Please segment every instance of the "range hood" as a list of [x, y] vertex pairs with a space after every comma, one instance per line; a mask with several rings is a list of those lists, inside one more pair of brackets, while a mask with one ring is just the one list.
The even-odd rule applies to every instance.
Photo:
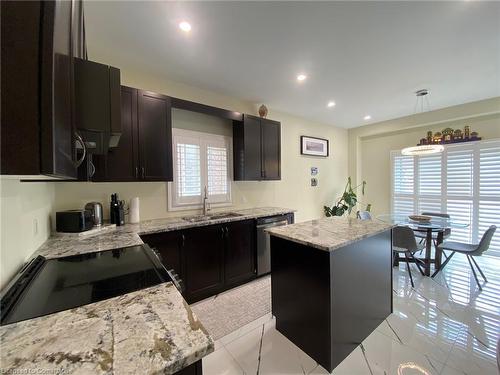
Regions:
[[[77, 131], [84, 141], [87, 154], [105, 155], [109, 149], [118, 146], [121, 134], [121, 93], [120, 70], [114, 67], [83, 59], [75, 59], [75, 120]], [[83, 148], [80, 144], [76, 148]]]

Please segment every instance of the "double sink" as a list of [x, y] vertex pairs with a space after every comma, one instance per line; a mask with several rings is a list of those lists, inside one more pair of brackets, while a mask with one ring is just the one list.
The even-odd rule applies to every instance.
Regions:
[[206, 215], [199, 215], [184, 217], [182, 219], [188, 222], [201, 222], [208, 221], [212, 220], [225, 219], [242, 216], [242, 215], [237, 213], [231, 212], [226, 212], [224, 213], [217, 213]]

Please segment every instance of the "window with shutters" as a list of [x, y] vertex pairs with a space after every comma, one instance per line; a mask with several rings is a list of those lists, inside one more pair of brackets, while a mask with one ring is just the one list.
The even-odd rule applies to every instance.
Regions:
[[[500, 226], [500, 140], [495, 140], [478, 142], [446, 145], [444, 153], [417, 157], [401, 155], [400, 151], [391, 151], [392, 181], [391, 198], [392, 212], [406, 215], [425, 212], [443, 212], [449, 214], [453, 220], [470, 224], [467, 228], [460, 229], [452, 228], [451, 240], [477, 243], [486, 229], [491, 225]], [[493, 238], [488, 255], [500, 256], [500, 235], [496, 234]]]
[[202, 207], [204, 192], [206, 187], [209, 202], [213, 205], [227, 205], [231, 203], [231, 139], [224, 136], [173, 128], [173, 147], [174, 181], [168, 184], [168, 200], [169, 210], [176, 210], [198, 208]]

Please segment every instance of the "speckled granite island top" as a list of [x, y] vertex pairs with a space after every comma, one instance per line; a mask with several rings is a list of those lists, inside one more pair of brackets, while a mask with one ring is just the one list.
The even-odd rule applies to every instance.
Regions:
[[37, 250], [36, 255], [41, 255], [47, 258], [56, 258], [60, 257], [101, 251], [130, 246], [143, 244], [140, 235], [164, 232], [229, 222], [290, 213], [295, 211], [290, 209], [271, 207], [258, 208], [230, 211], [240, 215], [234, 217], [210, 220], [199, 222], [190, 222], [182, 219], [182, 217], [175, 217], [145, 221], [138, 224], [126, 224], [115, 229], [96, 234], [85, 236], [80, 236], [73, 234], [54, 234]]
[[166, 283], [106, 300], [65, 311], [0, 327], [1, 373], [92, 374], [172, 374], [202, 358], [214, 350], [214, 343], [200, 322], [172, 283]]
[[268, 229], [267, 232], [275, 236], [326, 251], [331, 251], [344, 246], [390, 229], [395, 226], [393, 225], [374, 220], [359, 220], [355, 218], [337, 217], [331, 217], [284, 226]]

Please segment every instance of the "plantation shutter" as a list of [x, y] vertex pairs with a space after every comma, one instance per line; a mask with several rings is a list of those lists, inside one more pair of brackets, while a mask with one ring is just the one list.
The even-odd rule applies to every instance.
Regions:
[[392, 211], [397, 214], [411, 215], [415, 210], [414, 201], [414, 159], [410, 156], [404, 156], [399, 153], [394, 153], [392, 160], [393, 168], [392, 193], [393, 197], [392, 206]]
[[211, 202], [215, 202], [226, 201], [230, 199], [229, 192], [229, 145], [223, 140], [211, 140], [207, 142], [206, 152], [207, 154], [207, 184], [208, 192]]
[[[479, 192], [478, 225], [478, 241], [484, 232], [491, 225], [495, 225], [500, 229], [500, 142], [488, 144], [480, 150]], [[500, 234], [497, 232], [492, 240], [488, 254], [498, 256], [500, 256]]]
[[199, 138], [180, 135], [174, 135], [174, 182], [174, 193], [177, 203], [182, 204], [194, 204], [201, 202], [202, 188], [201, 153], [201, 144]]
[[169, 186], [169, 208], [182, 207], [194, 208], [200, 207], [203, 201], [205, 186], [207, 189], [208, 203], [227, 203], [231, 201], [230, 186], [230, 177], [231, 159], [230, 138], [224, 136], [173, 128], [174, 181]]
[[[465, 148], [458, 146], [447, 151], [446, 171], [446, 189], [447, 193], [446, 200], [446, 211], [454, 220], [466, 223], [472, 223], [473, 215], [473, 190], [474, 178], [473, 174], [474, 150], [469, 147]], [[469, 227], [462, 229], [453, 228], [452, 232], [451, 239], [457, 241], [472, 242], [473, 238], [473, 226], [469, 224]]]
[[441, 187], [442, 179], [442, 154], [438, 154], [434, 155], [423, 156], [417, 159], [418, 171], [418, 189], [417, 194], [419, 198], [417, 199], [418, 205], [418, 212], [438, 213], [442, 211]]
[[[448, 213], [454, 221], [470, 224], [467, 228], [452, 228], [450, 239], [463, 242], [478, 243], [486, 229], [491, 225], [500, 226], [500, 140], [490, 140], [470, 143], [454, 144], [445, 146], [445, 151], [441, 154], [416, 157], [404, 156], [398, 151], [391, 152], [392, 177], [392, 213], [408, 215], [425, 212]], [[490, 248], [485, 255], [500, 256], [500, 233], [496, 233], [492, 240]]]

